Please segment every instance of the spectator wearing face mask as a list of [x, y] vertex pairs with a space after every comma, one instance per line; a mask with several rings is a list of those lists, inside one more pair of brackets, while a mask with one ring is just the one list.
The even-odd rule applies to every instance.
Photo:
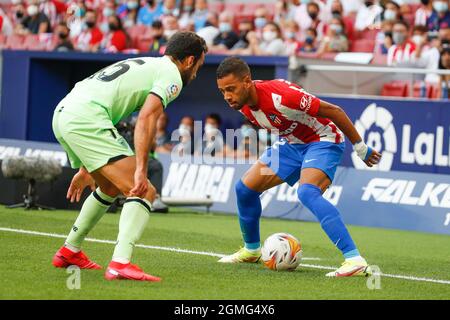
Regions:
[[300, 30], [302, 30], [302, 36], [301, 40], [304, 40], [305, 34], [304, 35], [304, 30], [306, 30], [310, 28], [314, 28], [316, 30], [317, 34], [317, 39], [320, 41], [325, 33], [326, 23], [320, 19], [320, 5], [319, 5], [315, 2], [311, 2], [306, 5], [307, 12], [309, 19], [308, 18], [309, 23], [302, 22], [304, 23], [299, 24]]
[[[312, 26], [313, 26], [314, 22], [322, 21], [325, 25], [329, 21], [330, 17], [330, 11], [326, 9], [326, 4], [319, 0], [300, 0], [301, 3], [298, 7], [295, 13], [295, 20], [299, 26], [301, 30], [306, 30]], [[320, 39], [322, 35], [321, 31], [318, 30], [318, 38]], [[314, 8], [310, 6], [313, 4]]]
[[181, 120], [178, 129], [178, 134], [179, 140], [177, 144], [173, 148], [173, 152], [177, 155], [181, 157], [189, 155], [193, 155], [195, 150], [194, 137], [194, 119], [190, 116], [184, 116]]
[[[343, 8], [342, 15], [343, 17], [347, 17], [350, 16], [355, 17], [357, 13], [362, 6], [364, 6], [364, 4], [362, 0], [343, 0], [342, 3]], [[327, 5], [327, 10], [332, 11], [331, 6], [332, 8], [332, 3], [336, 0], [328, 0], [326, 1]]]
[[450, 25], [450, 19], [449, 0], [434, 0], [432, 4], [433, 7], [433, 11], [430, 17], [428, 18], [426, 23], [429, 31], [438, 31], [442, 28], [449, 27]]
[[234, 152], [224, 141], [222, 133], [219, 129], [221, 124], [221, 117], [217, 114], [209, 114], [205, 120], [204, 133], [202, 141], [198, 141], [196, 146], [195, 153], [197, 155], [209, 156], [213, 157], [230, 156], [230, 157], [234, 156]]
[[183, 0], [181, 6], [180, 15], [178, 21], [181, 29], [184, 30], [188, 29], [190, 26], [194, 24], [194, 20], [195, 4], [195, 0]]
[[164, 29], [164, 35], [167, 40], [171, 40], [170, 39], [174, 34], [180, 30], [179, 27], [177, 18], [174, 16], [166, 16], [162, 21]]
[[165, 112], [160, 115], [157, 121], [156, 128], [156, 146], [155, 151], [159, 153], [169, 153], [172, 149], [173, 145], [172, 144], [170, 135], [167, 130], [167, 126], [169, 121], [169, 119], [166, 113]]
[[70, 36], [70, 31], [66, 24], [64, 22], [60, 22], [55, 29], [55, 33], [58, 36], [56, 46], [53, 51], [60, 52], [64, 52], [73, 51], [74, 47], [70, 39], [69, 34]]
[[255, 31], [258, 38], [261, 38], [262, 36], [263, 29], [268, 22], [269, 22], [268, 13], [266, 7], [258, 7], [255, 11], [254, 18], [253, 23], [254, 21]]
[[87, 9], [86, 5], [84, 0], [77, 0], [75, 3], [69, 6], [66, 18], [68, 22], [68, 26], [70, 30], [70, 37], [73, 39], [79, 36], [79, 35], [83, 30], [85, 28], [84, 19]]
[[344, 8], [341, 0], [332, 0], [331, 5], [331, 10], [332, 18], [336, 18], [341, 19], [344, 23], [345, 28], [347, 37], [351, 42], [354, 38], [354, 33], [353, 20], [344, 14]]
[[152, 23], [151, 30], [152, 40], [149, 47], [149, 52], [155, 54], [164, 54], [165, 48], [167, 43], [167, 39], [164, 35], [164, 29], [162, 24], [161, 21], [157, 20]]
[[328, 26], [327, 35], [323, 39], [321, 43], [320, 47], [318, 51], [319, 54], [328, 53], [333, 52], [331, 53], [344, 52], [348, 51], [349, 45], [347, 37], [346, 37], [344, 24], [342, 20], [338, 18], [333, 18]]
[[180, 13], [179, 9], [177, 5], [177, 1], [175, 0], [164, 0], [162, 3], [161, 10], [157, 13], [159, 14], [154, 17], [155, 20], [164, 20], [165, 17], [170, 16], [178, 17]]
[[100, 47], [103, 52], [107, 52], [114, 53], [120, 52], [126, 49], [129, 41], [120, 19], [117, 15], [113, 15], [108, 18], [108, 27], [109, 31], [105, 35]]
[[39, 11], [43, 13], [48, 17], [50, 21], [50, 25], [53, 26], [58, 22], [58, 17], [57, 10], [55, 5], [52, 1], [48, 0], [39, 0]]
[[249, 47], [245, 53], [252, 55], [260, 55], [277, 56], [286, 55], [286, 49], [282, 40], [280, 27], [274, 22], [270, 22], [263, 28], [262, 41], [259, 40], [254, 32], [249, 33], [247, 37], [249, 42]]
[[314, 53], [318, 50], [317, 35], [317, 31], [313, 28], [309, 28], [306, 32], [306, 36], [304, 41], [301, 47], [300, 48], [300, 52], [305, 53]]
[[195, 3], [195, 10], [192, 16], [194, 25], [195, 32], [205, 27], [208, 20], [209, 19], [207, 1], [205, 0], [196, 0]]
[[433, 11], [433, 9], [432, 0], [421, 0], [421, 4], [419, 8], [416, 10], [414, 22], [415, 25], [422, 25], [426, 26], [427, 22], [427, 20], [431, 15]]
[[297, 55], [296, 54], [300, 49], [301, 44], [300, 43], [297, 39], [298, 38], [299, 28], [296, 22], [292, 20], [286, 22], [283, 34], [284, 36], [284, 43], [286, 50], [286, 54], [289, 56]]
[[[437, 70], [439, 66], [439, 59], [440, 55], [439, 46], [440, 43], [437, 41], [433, 41], [429, 42], [427, 35], [427, 27], [419, 25], [414, 27], [413, 32], [412, 41], [416, 45], [415, 58], [412, 62], [412, 66], [425, 69], [432, 70]], [[428, 73], [425, 77], [425, 81], [428, 83], [439, 83], [439, 76], [434, 73]]]
[[383, 12], [382, 16], [384, 21], [390, 21], [395, 22], [393, 21], [403, 20], [403, 18], [400, 12], [400, 5], [393, 1], [387, 1], [385, 5], [385, 9]]
[[231, 49], [228, 54], [240, 54], [240, 51], [245, 49], [248, 48], [249, 42], [248, 44], [247, 36], [249, 32], [253, 31], [253, 25], [252, 21], [248, 20], [244, 20], [239, 23], [238, 30], [239, 30], [238, 41]]
[[126, 29], [134, 26], [137, 22], [138, 13], [140, 8], [139, 1], [137, 0], [128, 0], [126, 3], [127, 6], [126, 15], [122, 20], [124, 28]]
[[[450, 70], [450, 44], [448, 43], [447, 43], [443, 45], [440, 57], [439, 68], [439, 69], [444, 70]], [[450, 97], [449, 93], [450, 85], [450, 75], [441, 75], [439, 81], [439, 97], [445, 99], [449, 99]]]
[[203, 38], [208, 46], [208, 47], [212, 46], [214, 39], [218, 36], [220, 32], [218, 26], [218, 16], [216, 13], [210, 12], [207, 17], [207, 22], [206, 22], [204, 27], [197, 31], [196, 33]]
[[44, 13], [40, 12], [36, 1], [32, 1], [28, 6], [27, 9], [27, 16], [22, 22], [23, 27], [25, 32], [24, 33], [38, 34], [51, 32], [51, 28], [49, 19]]
[[87, 10], [84, 21], [85, 27], [78, 37], [76, 39], [76, 49], [80, 51], [87, 52], [94, 52], [98, 51], [98, 48], [103, 38], [103, 34], [97, 26], [97, 13], [93, 10]]
[[394, 23], [392, 35], [393, 45], [389, 49], [387, 59], [387, 64], [390, 66], [400, 66], [406, 63], [410, 63], [414, 61], [415, 57], [415, 53], [416, 47], [414, 43], [409, 38], [409, 27], [407, 23], [403, 21], [398, 21]]
[[375, 45], [374, 52], [379, 54], [386, 55], [387, 55], [389, 48], [393, 45], [392, 34], [392, 33], [394, 22], [385, 20], [381, 24], [381, 29], [377, 34], [375, 38]]
[[234, 45], [238, 42], [239, 38], [233, 30], [233, 26], [234, 20], [232, 15], [228, 12], [222, 12], [219, 16], [219, 29], [220, 33], [214, 38], [213, 42], [213, 46], [210, 50], [218, 51], [222, 51], [231, 49]]
[[110, 16], [115, 15], [116, 9], [116, 7], [115, 0], [106, 0], [103, 7], [101, 17], [99, 24], [100, 29], [103, 34], [107, 33], [109, 29], [108, 28], [108, 20]]
[[22, 24], [23, 20], [27, 17], [27, 11], [23, 0], [15, 0], [13, 1], [12, 14], [13, 12], [12, 19], [12, 23], [14, 27], [15, 30], [22, 28]]
[[377, 27], [381, 24], [381, 16], [384, 9], [379, 5], [377, 0], [364, 0], [364, 6], [361, 6], [356, 16], [355, 24], [354, 26], [356, 31], [362, 31], [368, 29], [373, 29]]
[[153, 21], [155, 20], [155, 16], [157, 16], [157, 8], [154, 0], [147, 0], [144, 6], [140, 7], [139, 12], [138, 10], [137, 24], [145, 25], [148, 26], [152, 25]]
[[237, 149], [235, 153], [236, 158], [239, 158], [249, 160], [256, 160], [258, 156], [258, 132], [249, 120], [246, 119], [241, 126], [239, 130], [238, 143]]

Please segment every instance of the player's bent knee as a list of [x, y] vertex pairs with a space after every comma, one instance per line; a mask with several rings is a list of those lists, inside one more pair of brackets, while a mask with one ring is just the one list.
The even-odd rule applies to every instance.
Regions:
[[298, 187], [297, 191], [298, 197], [301, 202], [307, 207], [310, 207], [311, 205], [317, 197], [321, 197], [321, 192], [320, 188], [314, 185], [310, 184], [302, 184]]

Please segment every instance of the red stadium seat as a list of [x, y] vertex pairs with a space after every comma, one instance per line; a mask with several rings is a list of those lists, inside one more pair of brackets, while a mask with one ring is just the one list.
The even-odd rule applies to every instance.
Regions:
[[385, 55], [379, 53], [375, 53], [374, 56], [374, 57], [371, 62], [371, 64], [376, 65], [387, 65], [387, 55], [383, 54]]
[[256, 9], [260, 7], [264, 7], [264, 4], [262, 3], [246, 3], [241, 11], [242, 14], [247, 15], [253, 15]]
[[5, 43], [5, 48], [9, 49], [22, 50], [23, 48], [24, 36], [20, 35], [16, 35], [15, 34], [8, 36]]
[[141, 52], [148, 52], [150, 47], [150, 45], [152, 42], [152, 38], [145, 35], [144, 35], [140, 37], [139, 37], [138, 41], [137, 46], [136, 46], [140, 53]]
[[208, 10], [215, 13], [219, 13], [223, 11], [224, 7], [224, 4], [222, 2], [218, 2], [216, 1], [208, 4]]
[[[419, 81], [420, 82], [415, 82], [413, 88], [413, 97], [420, 98], [421, 96], [421, 82]], [[425, 96], [422, 98], [431, 98], [432, 96], [432, 90], [433, 90], [432, 86], [428, 83], [426, 83], [425, 86]]]
[[0, 46], [4, 45], [6, 42], [6, 36], [4, 34], [0, 33]]
[[362, 39], [371, 40], [375, 40], [377, 33], [381, 30], [377, 29], [366, 29], [366, 30], [358, 32], [357, 31], [356, 39]]
[[26, 35], [23, 45], [24, 49], [29, 50], [34, 50], [38, 51], [43, 50], [45, 49], [45, 45], [40, 42], [39, 35], [30, 34], [32, 35]]
[[139, 37], [141, 37], [143, 35], [147, 34], [149, 28], [147, 26], [143, 25], [136, 25], [127, 29], [127, 32], [131, 40], [131, 47], [136, 48], [138, 47]]
[[388, 96], [403, 97], [407, 97], [408, 95], [408, 86], [407, 82], [401, 81], [392, 81], [392, 82], [384, 84], [381, 92], [381, 96]]
[[351, 51], [354, 52], [363, 52], [372, 53], [374, 50], [375, 45], [375, 41], [374, 40], [358, 39], [360, 40], [355, 40], [352, 42]]
[[236, 15], [242, 12], [244, 5], [241, 3], [226, 3], [224, 7], [223, 11], [228, 11]]

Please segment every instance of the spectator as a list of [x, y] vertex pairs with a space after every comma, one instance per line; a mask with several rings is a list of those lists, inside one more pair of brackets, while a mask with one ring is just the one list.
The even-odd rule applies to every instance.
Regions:
[[22, 24], [24, 29], [24, 33], [38, 34], [51, 32], [51, 28], [49, 19], [44, 13], [40, 12], [36, 1], [34, 1], [29, 4], [27, 8], [27, 12], [28, 16], [22, 21]]
[[127, 2], [127, 6], [126, 15], [122, 20], [124, 28], [127, 29], [134, 26], [137, 22], [138, 14], [140, 8], [138, 0], [128, 0]]
[[383, 13], [383, 20], [388, 21], [392, 21], [403, 20], [403, 18], [400, 12], [400, 5], [393, 1], [388, 1], [385, 5], [385, 9]]
[[392, 34], [393, 27], [394, 23], [391, 21], [386, 21], [386, 20], [381, 23], [381, 29], [377, 34], [375, 40], [375, 45], [374, 52], [377, 53], [384, 55], [387, 55], [389, 48], [393, 45]]
[[416, 10], [414, 22], [415, 25], [422, 25], [426, 26], [427, 24], [427, 20], [431, 15], [433, 11], [433, 9], [432, 0], [421, 0], [421, 4], [419, 8]]
[[82, 31], [85, 25], [84, 22], [84, 17], [87, 10], [86, 3], [82, 0], [77, 0], [77, 2], [69, 7], [68, 11], [68, 15], [66, 18], [69, 22], [68, 21], [68, 26], [70, 30], [70, 37], [73, 39], [79, 36], [79, 35]]
[[183, 30], [186, 30], [190, 28], [190, 26], [194, 24], [194, 20], [195, 4], [195, 0], [183, 0], [182, 3], [180, 12], [180, 16], [178, 20], [180, 28]]
[[94, 52], [98, 51], [98, 48], [103, 38], [103, 34], [97, 26], [97, 15], [95, 11], [88, 9], [85, 16], [85, 27], [84, 29], [77, 38], [76, 43], [76, 49], [85, 52]]
[[416, 48], [414, 43], [410, 40], [408, 34], [409, 34], [408, 30], [409, 28], [407, 23], [403, 21], [398, 21], [393, 25], [393, 30], [392, 37], [394, 45], [389, 48], [387, 60], [387, 64], [390, 66], [399, 66], [410, 63], [414, 61], [415, 57], [414, 53]]
[[266, 7], [261, 6], [263, 7], [258, 7], [255, 11], [254, 17], [254, 21], [255, 31], [258, 38], [262, 38], [262, 31], [265, 26], [269, 21], [268, 16], [268, 12], [266, 8]]
[[[295, 13], [295, 20], [299, 26], [301, 30], [307, 30], [313, 24], [312, 20], [322, 21], [326, 24], [330, 18], [330, 11], [326, 9], [326, 4], [319, 0], [301, 0], [301, 4], [298, 7]], [[309, 13], [313, 11], [310, 7], [311, 4], [315, 4], [316, 10], [315, 8], [316, 15], [314, 20]], [[321, 34], [319, 34], [318, 37], [321, 38]], [[303, 36], [304, 38], [304, 33]]]
[[303, 44], [300, 49], [300, 52], [307, 53], [315, 53], [318, 49], [317, 36], [317, 32], [314, 28], [310, 28], [306, 31], [306, 35], [305, 40]]
[[0, 8], [0, 34], [6, 35], [8, 36], [12, 34], [13, 32], [13, 25], [10, 19], [6, 13]]
[[[309, 23], [308, 24], [304, 23], [299, 25], [301, 30], [306, 30], [309, 28], [314, 28], [317, 32], [317, 36], [318, 40], [321, 40], [324, 34], [325, 29], [326, 25], [320, 18], [320, 6], [315, 2], [309, 2], [306, 7], [309, 20], [308, 18]], [[303, 33], [302, 35], [302, 39], [303, 41], [305, 35]]]
[[208, 14], [207, 1], [205, 0], [196, 0], [195, 3], [195, 11], [192, 17], [193, 19], [195, 32], [205, 27], [207, 22], [209, 18]]
[[164, 35], [167, 40], [171, 40], [170, 39], [175, 33], [179, 31], [179, 27], [177, 18], [174, 16], [165, 16], [163, 20], [162, 21], [164, 29]]
[[53, 26], [58, 22], [58, 16], [56, 7], [54, 3], [50, 0], [39, 0], [39, 11], [43, 13], [48, 17], [50, 21], [50, 25]]
[[122, 23], [120, 19], [117, 15], [113, 15], [108, 18], [108, 27], [109, 31], [106, 33], [104, 38], [101, 44], [101, 50], [104, 52], [109, 52], [114, 53], [122, 51], [126, 49], [128, 44], [128, 37], [123, 27]]
[[[360, 9], [364, 4], [362, 0], [343, 0], [342, 3], [343, 7], [342, 16], [346, 17], [351, 16], [355, 16]], [[332, 11], [332, 5], [334, 1], [335, 0], [328, 0], [327, 3], [327, 9], [328, 7], [331, 13]]]
[[344, 23], [343, 23], [342, 19], [336, 18], [332, 18], [329, 26], [328, 27], [327, 34], [324, 38], [322, 42], [318, 51], [319, 54], [327, 53], [332, 52], [334, 53], [339, 52], [343, 52], [348, 51], [349, 47], [348, 40], [346, 36]]
[[219, 29], [220, 33], [214, 38], [212, 50], [229, 50], [238, 42], [239, 38], [233, 30], [233, 16], [228, 12], [222, 12], [219, 17]]
[[59, 52], [64, 52], [73, 51], [74, 47], [70, 39], [69, 34], [70, 36], [70, 31], [66, 24], [64, 22], [60, 22], [55, 29], [55, 34], [58, 36], [56, 46], [53, 50]]
[[280, 27], [274, 22], [269, 22], [263, 29], [262, 39], [261, 43], [258, 39], [255, 32], [250, 32], [247, 37], [249, 42], [249, 47], [245, 53], [245, 54], [258, 55], [267, 55], [271, 56], [280, 55], [286, 55], [286, 49], [282, 40]]
[[275, 4], [274, 21], [275, 22], [279, 25], [283, 27], [284, 27], [286, 22], [290, 20], [291, 19], [288, 19], [289, 8], [289, 4], [287, 0], [277, 0]]
[[195, 151], [196, 155], [213, 156], [211, 157], [228, 156], [234, 156], [234, 151], [224, 142], [222, 134], [219, 129], [221, 122], [221, 117], [217, 114], [210, 114], [205, 118], [204, 135], [202, 141], [197, 141], [198, 145]]
[[148, 26], [152, 25], [153, 21], [155, 20], [155, 16], [157, 16], [157, 12], [155, 2], [155, 0], [147, 0], [144, 6], [141, 6], [138, 12], [137, 23], [138, 24], [140, 24]]
[[249, 42], [248, 44], [247, 36], [249, 32], [253, 31], [253, 25], [252, 21], [248, 20], [245, 20], [240, 22], [238, 27], [239, 33], [238, 38], [239, 36], [239, 39], [237, 43], [233, 46], [230, 52], [232, 54], [239, 54], [239, 51], [248, 48]]
[[12, 8], [12, 23], [14, 27], [14, 29], [20, 28], [22, 25], [23, 20], [27, 17], [27, 11], [23, 0], [14, 0]]
[[175, 0], [164, 0], [162, 3], [161, 9], [159, 10], [157, 15], [155, 15], [154, 19], [157, 20], [164, 20], [165, 17], [170, 16], [178, 17], [180, 13], [180, 12], [177, 6], [177, 1]]
[[215, 13], [210, 12], [212, 13], [208, 13], [208, 17], [204, 27], [197, 31], [197, 34], [203, 38], [208, 46], [212, 46], [214, 40], [220, 32], [218, 28], [218, 15]]
[[[423, 68], [431, 70], [437, 70], [439, 67], [439, 63], [440, 53], [439, 48], [440, 42], [433, 40], [429, 44], [427, 37], [427, 27], [419, 25], [414, 27], [412, 40], [416, 47], [415, 54], [415, 58], [412, 64], [416, 67]], [[439, 76], [434, 73], [428, 73], [425, 78], [425, 81], [429, 83], [439, 83]]]
[[172, 149], [171, 137], [167, 131], [167, 127], [169, 119], [166, 113], [164, 111], [158, 119], [156, 127], [156, 146], [155, 151], [159, 153], [169, 153]]
[[450, 26], [450, 15], [449, 4], [448, 6], [449, 0], [433, 0], [433, 12], [427, 20], [427, 26], [429, 31], [439, 31], [441, 27], [446, 27]]
[[164, 35], [164, 29], [162, 24], [161, 21], [157, 20], [152, 23], [151, 34], [152, 32], [152, 41], [150, 45], [149, 50], [150, 53], [159, 54], [164, 54], [165, 48], [167, 42], [167, 38]]
[[174, 152], [180, 157], [188, 155], [193, 155], [195, 147], [194, 140], [194, 119], [190, 116], [184, 116], [181, 120], [178, 129], [179, 138], [179, 142], [173, 147]]
[[102, 12], [102, 18], [100, 21], [100, 29], [103, 34], [107, 33], [109, 29], [108, 28], [108, 21], [109, 17], [115, 14], [116, 8], [115, 0], [106, 0]]
[[292, 20], [290, 21], [285, 22], [284, 35], [284, 43], [286, 50], [286, 54], [290, 56], [295, 55], [300, 49], [300, 43], [297, 39], [299, 31], [299, 27], [295, 21]]
[[[443, 46], [440, 58], [439, 69], [444, 70], [450, 70], [450, 45], [447, 43], [443, 45]], [[439, 86], [439, 97], [443, 98], [444, 99], [448, 99], [450, 96], [449, 97], [450, 79], [450, 75], [443, 75], [440, 77]]]
[[384, 9], [379, 5], [377, 0], [367, 0], [363, 2], [365, 5], [360, 8], [356, 16], [355, 25], [355, 29], [358, 31], [362, 31], [368, 29], [373, 29], [379, 26], [381, 22], [381, 15]]
[[353, 20], [348, 17], [344, 15], [344, 8], [342, 2], [339, 0], [333, 0], [331, 3], [331, 9], [332, 17], [335, 18], [339, 18], [343, 20], [345, 26], [346, 34], [349, 40], [353, 40], [354, 38], [354, 33]]
[[238, 142], [238, 146], [235, 154], [237, 158], [249, 159], [256, 160], [258, 156], [258, 136], [257, 131], [249, 120], [245, 119], [243, 123], [240, 128], [240, 141]]

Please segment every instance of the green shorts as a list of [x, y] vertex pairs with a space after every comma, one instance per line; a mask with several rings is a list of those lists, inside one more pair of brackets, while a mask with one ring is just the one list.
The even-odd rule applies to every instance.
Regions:
[[91, 119], [78, 116], [70, 113], [60, 108], [64, 106], [60, 103], [54, 112], [52, 124], [54, 135], [67, 153], [72, 168], [76, 168], [85, 167], [88, 172], [92, 172], [111, 162], [119, 160], [128, 156], [133, 156], [134, 152], [124, 138], [118, 132], [110, 120], [108, 124], [106, 110], [104, 119]]

